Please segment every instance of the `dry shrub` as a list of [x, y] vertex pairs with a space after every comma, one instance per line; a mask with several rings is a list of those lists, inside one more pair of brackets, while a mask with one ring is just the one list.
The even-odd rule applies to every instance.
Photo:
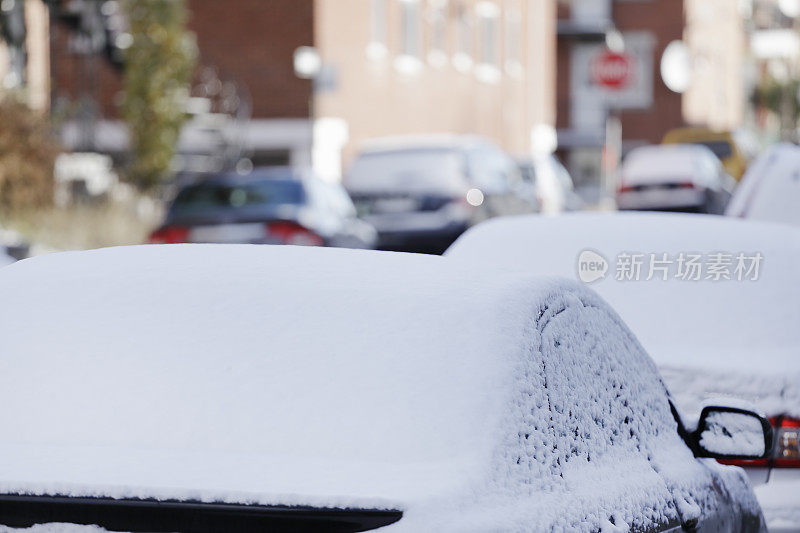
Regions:
[[51, 134], [46, 115], [32, 110], [12, 97], [0, 97], [0, 210], [12, 211], [23, 209], [45, 207], [52, 204], [54, 179], [53, 175], [54, 161], [59, 150]]

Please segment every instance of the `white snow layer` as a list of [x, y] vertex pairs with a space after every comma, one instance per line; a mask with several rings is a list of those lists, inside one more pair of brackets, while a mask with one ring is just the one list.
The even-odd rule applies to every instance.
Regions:
[[797, 205], [800, 201], [800, 147], [790, 143], [779, 143], [769, 148], [753, 163], [748, 168], [726, 209], [726, 215], [757, 220], [779, 222], [800, 226], [800, 210]]
[[717, 507], [715, 485], [739, 496], [736, 505], [758, 509], [742, 471], [695, 460], [679, 437], [656, 367], [615, 314], [592, 291], [571, 282], [524, 277], [474, 276], [439, 258], [403, 254], [258, 246], [180, 245], [121, 248], [50, 255], [23, 261], [0, 271], [1, 404], [0, 489], [2, 493], [52, 494], [403, 509], [405, 518], [389, 528], [398, 531], [572, 530], [595, 531], [686, 519]]
[[770, 531], [795, 531], [800, 523], [800, 507], [797, 502], [800, 497], [800, 479], [787, 479], [783, 480], [772, 480], [768, 483], [754, 487], [759, 502], [768, 521], [767, 525]]
[[[713, 216], [642, 213], [582, 214], [547, 217], [528, 216], [491, 220], [468, 231], [446, 253], [451, 259], [496, 271], [511, 270], [540, 275], [576, 276], [578, 256], [586, 248], [600, 253], [610, 264], [605, 279], [590, 284], [621, 316], [659, 366], [671, 392], [684, 413], [698, 413], [706, 399], [723, 396], [738, 397], [754, 403], [767, 415], [786, 414], [800, 417], [800, 327], [800, 284], [797, 277], [800, 270], [800, 231], [793, 227]], [[680, 252], [709, 254], [717, 252], [763, 254], [758, 280], [688, 281], [674, 279], [675, 264], [665, 282], [657, 273], [649, 282], [646, 264], [638, 281], [615, 280], [615, 259], [621, 253], [666, 254], [674, 260]]]
[[762, 456], [765, 452], [765, 444], [764, 431], [760, 421], [754, 417], [732, 412], [711, 412], [705, 418], [706, 427], [701, 434], [699, 443], [704, 449], [719, 455], [746, 455], [754, 457]]

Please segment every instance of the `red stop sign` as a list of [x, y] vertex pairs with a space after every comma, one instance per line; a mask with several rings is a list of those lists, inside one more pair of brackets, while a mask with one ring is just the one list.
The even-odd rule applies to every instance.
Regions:
[[595, 56], [591, 64], [591, 70], [592, 82], [597, 85], [612, 89], [622, 89], [628, 86], [632, 80], [633, 72], [633, 60], [629, 55], [608, 51], [604, 51]]

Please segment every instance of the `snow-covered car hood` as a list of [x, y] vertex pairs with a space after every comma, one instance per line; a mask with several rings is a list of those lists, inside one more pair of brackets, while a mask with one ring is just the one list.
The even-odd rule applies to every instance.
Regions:
[[[720, 395], [741, 397], [755, 402], [768, 415], [784, 413], [800, 417], [800, 297], [800, 231], [793, 227], [713, 216], [642, 213], [583, 213], [549, 217], [523, 216], [488, 221], [464, 233], [446, 253], [449, 258], [479, 268], [576, 277], [578, 256], [584, 249], [597, 252], [610, 263], [606, 277], [591, 284], [621, 315], [660, 367], [672, 393], [685, 411], [694, 411], [703, 399]], [[762, 254], [758, 280], [685, 281], [674, 278], [674, 269], [664, 282], [657, 272], [649, 282], [646, 264], [639, 281], [617, 281], [614, 263], [620, 254], [666, 254], [674, 260], [680, 252], [708, 254], [717, 252]]]

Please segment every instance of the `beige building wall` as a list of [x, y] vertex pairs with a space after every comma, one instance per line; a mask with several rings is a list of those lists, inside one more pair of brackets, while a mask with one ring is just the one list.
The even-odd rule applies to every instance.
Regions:
[[26, 59], [24, 84], [20, 86], [11, 84], [7, 78], [10, 66], [9, 51], [7, 45], [0, 40], [0, 89], [23, 89], [29, 106], [33, 109], [44, 110], [49, 107], [50, 81], [49, 32], [49, 11], [43, 0], [25, 0], [25, 22], [26, 30], [25, 41]]
[[746, 100], [743, 81], [746, 49], [746, 38], [740, 2], [732, 0], [685, 0], [686, 24], [684, 39], [691, 52], [693, 71], [692, 83], [683, 98], [683, 112], [686, 122], [693, 125], [706, 126], [720, 130], [733, 130], [742, 124]]
[[26, 86], [29, 106], [33, 109], [42, 110], [49, 108], [50, 84], [49, 31], [49, 10], [42, 0], [25, 0], [25, 15], [27, 32], [26, 37], [27, 62], [26, 73]]
[[[324, 65], [322, 86], [317, 90], [314, 106], [314, 119], [339, 118], [346, 122], [345, 167], [352, 158], [360, 143], [372, 137], [426, 133], [480, 134], [490, 138], [513, 154], [523, 155], [529, 152], [531, 128], [536, 124], [555, 125], [555, 0], [315, 0], [315, 45], [320, 52]], [[419, 17], [419, 22], [408, 24], [409, 17]]]

